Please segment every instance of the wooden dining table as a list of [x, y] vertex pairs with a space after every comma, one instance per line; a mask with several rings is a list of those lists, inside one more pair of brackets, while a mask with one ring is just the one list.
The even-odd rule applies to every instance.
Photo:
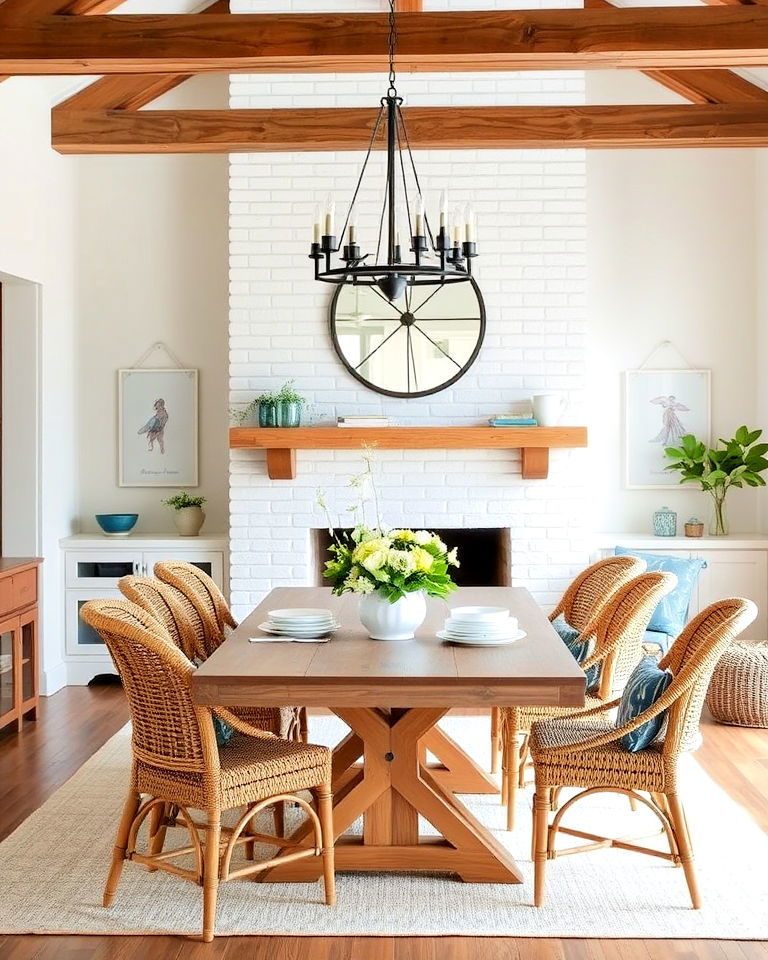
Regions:
[[[450, 709], [521, 705], [584, 706], [585, 676], [527, 589], [507, 587], [461, 587], [447, 600], [428, 599], [426, 620], [411, 641], [373, 641], [359, 621], [356, 595], [333, 596], [328, 587], [274, 589], [192, 676], [193, 699], [208, 706], [291, 705], [330, 709], [351, 729], [333, 750], [334, 829], [337, 836], [336, 865], [338, 871], [424, 871], [449, 873], [471, 882], [521, 882], [522, 876], [511, 854], [460, 800], [458, 794], [498, 793], [498, 783], [437, 725]], [[508, 607], [527, 636], [511, 644], [493, 647], [457, 646], [436, 637], [451, 606], [488, 605]], [[249, 638], [267, 636], [258, 627], [273, 609], [287, 607], [320, 607], [332, 609], [341, 626], [326, 643], [250, 642]], [[275, 866], [264, 877], [270, 881], [305, 881], [321, 876], [320, 857]], [[311, 832], [305, 823], [291, 837], [297, 844], [312, 844]], [[439, 836], [420, 836], [419, 816], [432, 824]], [[362, 818], [362, 832], [349, 833], [351, 825]]]

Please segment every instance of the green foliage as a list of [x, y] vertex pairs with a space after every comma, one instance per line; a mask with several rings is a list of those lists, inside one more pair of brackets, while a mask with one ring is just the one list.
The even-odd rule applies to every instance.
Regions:
[[168, 506], [175, 510], [179, 510], [190, 507], [201, 507], [207, 502], [207, 498], [203, 496], [190, 496], [186, 491], [182, 491], [160, 502]]
[[295, 380], [289, 380], [283, 385], [278, 393], [273, 396], [274, 402], [296, 403], [303, 406], [306, 402], [305, 398], [298, 393], [294, 387]]
[[768, 443], [756, 443], [762, 434], [762, 430], [750, 430], [745, 426], [740, 426], [731, 440], [720, 439], [715, 447], [709, 447], [692, 435], [682, 437], [680, 446], [667, 448], [664, 453], [672, 462], [664, 469], [681, 473], [680, 483], [697, 483], [701, 489], [709, 493], [718, 501], [723, 501], [729, 488], [748, 486], [752, 487], [765, 486], [766, 482], [761, 475], [768, 467], [768, 459], [764, 458], [768, 450]]

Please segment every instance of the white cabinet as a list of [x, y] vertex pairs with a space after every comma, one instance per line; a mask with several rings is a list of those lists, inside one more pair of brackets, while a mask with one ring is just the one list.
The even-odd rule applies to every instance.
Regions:
[[643, 552], [689, 558], [699, 558], [706, 562], [706, 567], [702, 569], [692, 596], [689, 616], [693, 616], [712, 602], [729, 597], [744, 597], [755, 602], [758, 609], [757, 618], [743, 634], [744, 639], [766, 639], [768, 635], [768, 537], [761, 535], [732, 535], [724, 537], [689, 538], [663, 538], [646, 535], [613, 533], [597, 535], [596, 556], [606, 556], [612, 553], [615, 546], [619, 545]]
[[60, 544], [64, 554], [64, 591], [65, 655], [69, 684], [84, 684], [98, 674], [115, 672], [109, 652], [96, 632], [81, 620], [79, 614], [83, 604], [93, 599], [122, 598], [116, 584], [125, 575], [152, 576], [155, 563], [165, 560], [181, 560], [193, 563], [209, 574], [226, 595], [228, 588], [227, 572], [228, 542], [226, 537], [133, 536], [119, 540], [97, 535], [80, 535], [63, 539]]

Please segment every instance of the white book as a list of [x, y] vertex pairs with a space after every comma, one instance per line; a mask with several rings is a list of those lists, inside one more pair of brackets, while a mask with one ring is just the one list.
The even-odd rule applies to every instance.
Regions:
[[369, 419], [363, 418], [359, 418], [352, 420], [337, 420], [337, 426], [343, 428], [370, 427], [385, 427], [390, 425], [389, 419], [381, 419], [373, 418]]

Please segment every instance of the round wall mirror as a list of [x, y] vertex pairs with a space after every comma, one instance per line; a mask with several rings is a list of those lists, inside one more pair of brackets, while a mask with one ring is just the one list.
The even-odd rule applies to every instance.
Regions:
[[403, 296], [391, 302], [374, 286], [342, 284], [336, 290], [330, 308], [330, 332], [334, 347], [345, 366], [353, 376], [372, 390], [391, 396], [418, 397], [435, 393], [453, 384], [467, 371], [478, 355], [485, 333], [485, 309], [479, 289], [473, 278], [465, 282], [446, 284], [425, 284], [408, 288]]

